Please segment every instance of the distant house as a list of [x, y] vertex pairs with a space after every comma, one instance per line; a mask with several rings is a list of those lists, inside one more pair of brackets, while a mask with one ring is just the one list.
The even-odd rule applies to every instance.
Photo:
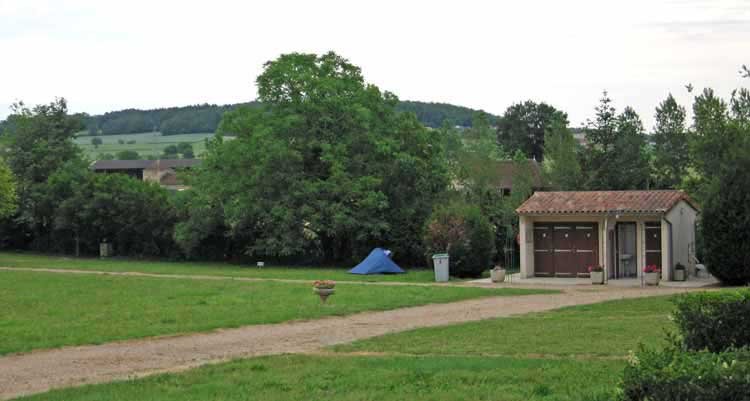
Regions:
[[[510, 160], [496, 162], [496, 167], [499, 172], [496, 184], [497, 188], [505, 195], [509, 195], [513, 188], [513, 182], [514, 178], [518, 173], [515, 163]], [[531, 159], [527, 161], [525, 169], [530, 173], [531, 179], [532, 189], [534, 192], [547, 189], [548, 185], [544, 185], [541, 166], [536, 160]]]
[[189, 169], [200, 164], [201, 159], [168, 159], [166, 160], [100, 160], [93, 163], [90, 168], [96, 173], [111, 174], [116, 173], [121, 174], [125, 174], [140, 180], [154, 182], [168, 189], [177, 190], [183, 190], [187, 188], [177, 177], [177, 171], [184, 169]]
[[594, 191], [536, 192], [516, 210], [519, 216], [520, 271], [522, 277], [545, 276], [572, 277], [588, 275], [587, 266], [603, 266], [607, 279], [640, 278], [644, 265], [654, 265], [661, 269], [663, 280], [672, 280], [675, 266], [679, 263], [694, 272], [695, 260], [695, 225], [698, 209], [694, 202], [682, 191], [671, 190], [649, 191]]

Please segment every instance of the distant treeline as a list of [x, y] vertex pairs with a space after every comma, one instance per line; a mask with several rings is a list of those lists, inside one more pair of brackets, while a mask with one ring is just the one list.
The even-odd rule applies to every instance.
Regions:
[[[225, 112], [233, 110], [241, 105], [260, 106], [256, 101], [242, 104], [219, 105], [207, 104], [146, 110], [131, 109], [109, 112], [102, 115], [88, 117], [86, 128], [90, 135], [106, 135], [127, 134], [158, 131], [165, 135], [214, 132]], [[411, 101], [401, 101], [397, 107], [398, 111], [415, 113], [417, 117], [426, 127], [439, 128], [446, 120], [455, 125], [466, 127], [472, 127], [472, 117], [476, 110], [464, 107], [441, 103], [431, 103]], [[492, 122], [496, 121], [497, 116], [489, 116]]]
[[[102, 115], [92, 116], [87, 120], [86, 128], [90, 135], [106, 135], [127, 134], [160, 131], [163, 135], [214, 132], [222, 116], [226, 111], [233, 110], [243, 104], [223, 105], [204, 104], [181, 107], [176, 107], [146, 110], [128, 109], [106, 113]], [[258, 104], [252, 101], [249, 105]]]

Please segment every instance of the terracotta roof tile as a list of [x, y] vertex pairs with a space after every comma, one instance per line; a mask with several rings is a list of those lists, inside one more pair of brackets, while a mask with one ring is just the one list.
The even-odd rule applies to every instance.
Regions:
[[663, 213], [669, 211], [679, 200], [684, 200], [697, 209], [696, 205], [684, 192], [676, 190], [643, 190], [639, 191], [570, 191], [548, 192], [536, 192], [515, 211], [520, 214], [583, 214], [588, 213], [592, 214], [615, 213]]

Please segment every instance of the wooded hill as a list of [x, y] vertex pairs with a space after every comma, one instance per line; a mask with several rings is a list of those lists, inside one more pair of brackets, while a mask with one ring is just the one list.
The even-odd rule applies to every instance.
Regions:
[[[219, 105], [207, 104], [146, 110], [130, 109], [115, 111], [89, 117], [86, 123], [86, 128], [91, 135], [106, 135], [127, 134], [159, 131], [164, 135], [214, 132], [222, 116], [226, 111], [233, 110], [242, 105], [257, 107], [261, 104], [255, 102], [241, 104]], [[401, 101], [397, 107], [398, 111], [415, 113], [417, 117], [426, 127], [439, 128], [446, 120], [454, 125], [470, 127], [473, 115], [478, 110], [442, 103], [433, 103], [413, 101]], [[491, 121], [495, 121], [498, 117], [490, 116]]]

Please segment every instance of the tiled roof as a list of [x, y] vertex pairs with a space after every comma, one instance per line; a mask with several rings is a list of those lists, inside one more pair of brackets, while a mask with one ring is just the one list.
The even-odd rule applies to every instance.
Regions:
[[[500, 180], [496, 185], [500, 188], [512, 189], [513, 185], [513, 178], [516, 174], [516, 164], [512, 161], [499, 161], [497, 164], [497, 168], [501, 171]], [[528, 172], [530, 172], [533, 188], [543, 188], [542, 175], [541, 169], [539, 163], [534, 160], [528, 160], [526, 168]]]
[[536, 192], [515, 211], [520, 214], [593, 214], [616, 213], [665, 213], [681, 200], [688, 202], [693, 208], [697, 208], [693, 201], [682, 191], [672, 190], [643, 190], [641, 191], [582, 191]]
[[98, 160], [91, 165], [91, 170], [133, 170], [152, 169], [157, 168], [162, 169], [192, 167], [200, 164], [201, 160], [199, 159], [166, 159], [162, 160]]

